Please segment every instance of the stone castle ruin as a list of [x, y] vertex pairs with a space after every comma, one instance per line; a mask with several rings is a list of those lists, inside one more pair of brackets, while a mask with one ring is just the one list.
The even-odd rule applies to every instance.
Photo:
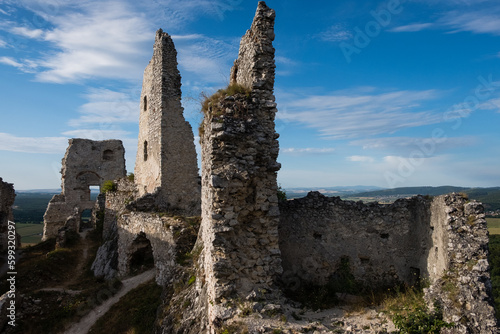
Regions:
[[50, 201], [44, 216], [44, 223], [43, 240], [57, 236], [60, 229], [66, 227], [75, 231], [80, 231], [81, 214], [86, 210], [93, 210], [95, 203], [91, 198], [90, 186], [97, 186], [101, 187], [106, 180], [112, 180], [125, 177], [126, 173], [125, 166], [124, 150], [122, 142], [117, 140], [94, 141], [86, 139], [70, 139], [69, 144], [62, 162], [61, 175], [62, 173], [61, 194], [55, 195]]
[[225, 98], [223, 103], [214, 101], [205, 112], [201, 142], [202, 150], [202, 220], [198, 242], [202, 248], [201, 260], [207, 285], [208, 298], [215, 303], [208, 305], [209, 319], [214, 322], [225, 310], [219, 306], [223, 304], [222, 300], [236, 294], [248, 295], [251, 291], [271, 287], [282, 272], [278, 236], [279, 213], [277, 191], [277, 172], [281, 166], [277, 162], [279, 147], [274, 121], [277, 110], [273, 92], [275, 73], [273, 40], [275, 12], [261, 3], [250, 29], [242, 39], [238, 57], [231, 72], [231, 84], [241, 86], [250, 91], [249, 95], [237, 95]]
[[[158, 29], [156, 34], [153, 56], [145, 71], [140, 106], [139, 142], [134, 182], [124, 178], [123, 148], [114, 141], [99, 142], [72, 140], [63, 162], [63, 193], [54, 197], [45, 214], [45, 237], [53, 236], [84, 208], [93, 207], [88, 196], [88, 185], [101, 184], [104, 179], [116, 179], [116, 190], [106, 193], [105, 205], [94, 210], [102, 210], [103, 242], [92, 267], [95, 275], [106, 279], [134, 274], [152, 267], [156, 268], [156, 282], [165, 287], [164, 302], [158, 314], [156, 333], [229, 333], [228, 328], [237, 324], [251, 333], [273, 333], [272, 328], [253, 324], [253, 318], [242, 316], [241, 305], [249, 302], [251, 312], [272, 314], [293, 306], [284, 294], [307, 284], [326, 286], [347, 269], [357, 283], [371, 291], [429, 279], [425, 294], [430, 306], [436, 301], [443, 307], [444, 320], [456, 325], [446, 333], [498, 333], [492, 296], [488, 260], [488, 234], [482, 205], [456, 194], [433, 198], [420, 196], [399, 200], [390, 205], [343, 201], [337, 197], [329, 198], [314, 192], [301, 199], [279, 202], [277, 182], [279, 144], [274, 122], [277, 109], [274, 94], [275, 62], [273, 48], [275, 12], [260, 0], [251, 28], [242, 37], [239, 53], [230, 74], [230, 87], [217, 93], [203, 105], [204, 119], [200, 128], [202, 154], [201, 191], [191, 128], [184, 118], [181, 103], [181, 86], [174, 44], [169, 35]], [[280, 324], [281, 329], [294, 328], [289, 322]]]
[[181, 103], [181, 79], [177, 66], [177, 53], [171, 38], [160, 29], [156, 34], [153, 56], [144, 73], [143, 85], [140, 102], [140, 111], [138, 150], [134, 173], [140, 195], [151, 194], [155, 193], [157, 207], [170, 210], [179, 210], [199, 215], [199, 179], [193, 133], [190, 124], [183, 118], [183, 109]]

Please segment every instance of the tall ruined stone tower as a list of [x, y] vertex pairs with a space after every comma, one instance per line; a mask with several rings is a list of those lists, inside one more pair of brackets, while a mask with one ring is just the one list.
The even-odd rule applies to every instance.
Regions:
[[248, 93], [224, 97], [211, 103], [205, 113], [202, 134], [202, 222], [198, 244], [202, 243], [203, 249], [201, 260], [208, 297], [211, 302], [208, 306], [208, 320], [212, 325], [220, 322], [232, 309], [228, 300], [232, 298], [245, 298], [250, 292], [271, 288], [282, 271], [278, 238], [279, 211], [277, 193], [277, 172], [281, 166], [276, 161], [279, 149], [274, 121], [277, 110], [273, 92], [275, 67], [273, 42], [275, 12], [261, 0], [251, 27], [241, 41], [239, 55], [232, 70], [231, 83], [246, 87]]
[[190, 124], [183, 118], [183, 108], [181, 104], [181, 77], [177, 67], [177, 52], [170, 36], [159, 29], [156, 33], [153, 56], [144, 72], [143, 85], [140, 102], [140, 116], [138, 149], [135, 168], [135, 181], [138, 186], [140, 194], [156, 193], [156, 205], [163, 209], [179, 209], [187, 213], [199, 213], [199, 197], [198, 172], [193, 133]]

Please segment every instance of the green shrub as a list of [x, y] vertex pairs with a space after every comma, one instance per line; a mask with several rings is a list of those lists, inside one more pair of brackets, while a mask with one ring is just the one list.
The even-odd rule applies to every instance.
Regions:
[[433, 312], [429, 311], [425, 305], [417, 305], [412, 309], [406, 310], [403, 312], [394, 314], [392, 321], [401, 334], [418, 334], [420, 333], [439, 334], [442, 328], [450, 328], [455, 325], [448, 323], [443, 320], [443, 318], [441, 306], [437, 303], [435, 303]]
[[110, 180], [106, 180], [103, 184], [101, 188], [101, 193], [114, 192], [117, 190], [117, 185], [114, 181]]
[[287, 200], [287, 196], [286, 192], [281, 186], [280, 184], [278, 187], [277, 194], [279, 202], [280, 201], [285, 201]]
[[445, 322], [443, 319], [442, 309], [440, 304], [435, 302], [433, 311], [428, 308], [424, 299], [424, 294], [422, 290], [415, 287], [409, 287], [403, 292], [396, 288], [395, 296], [386, 300], [385, 303], [386, 312], [392, 320], [395, 326], [401, 334], [417, 334], [421, 333], [438, 334], [444, 328], [452, 328], [454, 324]]
[[134, 173], [130, 173], [127, 175], [127, 179], [132, 182], [134, 182], [135, 177]]

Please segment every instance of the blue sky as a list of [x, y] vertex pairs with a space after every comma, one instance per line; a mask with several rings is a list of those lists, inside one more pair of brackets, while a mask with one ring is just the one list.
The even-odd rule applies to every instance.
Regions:
[[[280, 163], [279, 182], [285, 187], [317, 187], [359, 185], [390, 187], [430, 185], [500, 186], [500, 137], [498, 129], [500, 118], [500, 4], [496, 1], [467, 0], [313, 1], [271, 1], [266, 3], [277, 11], [275, 43], [277, 71], [275, 91], [278, 104], [276, 127], [280, 135]], [[125, 143], [128, 172], [133, 171], [136, 151], [142, 74], [151, 57], [155, 31], [160, 28], [172, 35], [178, 51], [179, 70], [182, 76], [185, 116], [196, 131], [201, 118], [199, 103], [201, 91], [211, 93], [228, 84], [229, 69], [237, 55], [240, 38], [250, 26], [258, 1], [226, 0], [152, 0], [148, 1], [46, 0], [2, 0], [0, 6], [0, 176], [18, 189], [56, 188], [60, 185], [60, 164], [69, 138], [120, 139]]]

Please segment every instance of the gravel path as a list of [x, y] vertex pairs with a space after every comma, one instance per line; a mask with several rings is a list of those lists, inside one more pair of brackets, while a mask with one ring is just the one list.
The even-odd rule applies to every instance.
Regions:
[[114, 296], [110, 298], [95, 308], [88, 314], [80, 320], [80, 322], [73, 324], [64, 334], [87, 334], [90, 329], [100, 317], [104, 315], [119, 299], [133, 289], [155, 277], [155, 269], [152, 269], [139, 275], [126, 279], [122, 281], [123, 285], [120, 291]]

